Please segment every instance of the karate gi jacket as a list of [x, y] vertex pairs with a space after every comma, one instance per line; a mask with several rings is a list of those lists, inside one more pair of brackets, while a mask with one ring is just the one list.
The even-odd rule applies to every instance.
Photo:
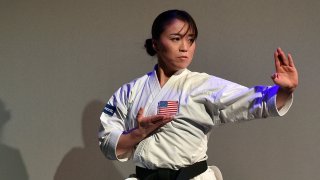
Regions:
[[[101, 126], [99, 132], [99, 144], [102, 151], [108, 159], [123, 161], [133, 158], [134, 163], [138, 166], [150, 169], [163, 168], [178, 169], [207, 159], [206, 153], [208, 140], [210, 133], [214, 126], [230, 122], [237, 122], [261, 118], [280, 116], [286, 114], [292, 103], [292, 96], [279, 111], [276, 106], [276, 96], [279, 86], [255, 86], [250, 88], [204, 73], [192, 72], [187, 69], [182, 69], [171, 76], [164, 86], [161, 89], [155, 70], [124, 85], [116, 91], [107, 103], [101, 115]], [[120, 136], [124, 132], [137, 127], [136, 117], [139, 109], [144, 107], [144, 116], [156, 115], [159, 110], [161, 102], [175, 102], [178, 101], [178, 107], [173, 120], [143, 140], [130, 152], [117, 156], [116, 153], [116, 147]]]

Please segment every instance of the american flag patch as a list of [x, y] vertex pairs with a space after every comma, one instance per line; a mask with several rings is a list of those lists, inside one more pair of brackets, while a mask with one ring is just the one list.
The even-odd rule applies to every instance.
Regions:
[[175, 115], [178, 111], [179, 104], [178, 101], [160, 101], [158, 104], [158, 115]]

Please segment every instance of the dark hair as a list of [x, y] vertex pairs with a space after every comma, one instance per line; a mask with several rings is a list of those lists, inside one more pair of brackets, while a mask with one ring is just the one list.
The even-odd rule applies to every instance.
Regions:
[[170, 10], [163, 12], [157, 16], [153, 23], [152, 28], [152, 38], [145, 41], [145, 46], [147, 53], [151, 56], [155, 56], [156, 52], [153, 47], [153, 43], [152, 40], [159, 40], [160, 36], [163, 32], [165, 30], [165, 26], [175, 19], [178, 19], [188, 23], [189, 27], [193, 32], [195, 36], [193, 37], [196, 39], [198, 35], [198, 32], [196, 24], [194, 20], [189, 13], [185, 12], [187, 11], [173, 9], [175, 10]]

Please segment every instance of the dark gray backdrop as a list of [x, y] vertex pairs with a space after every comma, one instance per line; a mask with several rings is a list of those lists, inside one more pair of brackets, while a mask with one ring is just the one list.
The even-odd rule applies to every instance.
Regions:
[[156, 15], [165, 10], [175, 8], [184, 9], [191, 13], [198, 24], [199, 32], [196, 55], [190, 69], [194, 71], [206, 72], [248, 86], [263, 84], [271, 84], [270, 75], [274, 72], [273, 53], [278, 46], [292, 53], [300, 75], [300, 85], [295, 94], [293, 107], [285, 117], [260, 120], [237, 124], [229, 124], [213, 130], [209, 145], [209, 163], [220, 167], [226, 180], [283, 180], [318, 179], [320, 141], [318, 135], [320, 125], [319, 120], [319, 70], [320, 20], [319, 16], [320, 0], [269, 0], [249, 0], [161, 1], [140, 0], [136, 1], [96, 0], [58, 0], [54, 1], [42, 0], [0, 0], [0, 150], [0, 179], [30, 179], [35, 180], [52, 179], [56, 180], [69, 179], [83, 180], [88, 179], [121, 179], [135, 170], [131, 163], [119, 163], [106, 160], [99, 151], [96, 138], [96, 131], [101, 109], [115, 90], [123, 84], [150, 71], [155, 63], [155, 59], [147, 56], [143, 48], [144, 40], [149, 37], [151, 25]]

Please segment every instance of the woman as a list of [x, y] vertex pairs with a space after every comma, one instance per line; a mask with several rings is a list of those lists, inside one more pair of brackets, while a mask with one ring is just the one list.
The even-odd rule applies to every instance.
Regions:
[[101, 128], [99, 132], [99, 140], [101, 149], [107, 158], [122, 161], [132, 158], [137, 167], [136, 171], [138, 179], [216, 179], [211, 168], [207, 168], [206, 159], [207, 144], [210, 133], [213, 127], [222, 123], [232, 122], [284, 115], [288, 110], [292, 102], [292, 94], [298, 84], [298, 76], [291, 55], [286, 56], [279, 47], [274, 54], [276, 71], [272, 78], [276, 86], [256, 86], [251, 89], [232, 82], [203, 73], [192, 72], [187, 69], [192, 60], [196, 46], [196, 40], [198, 33], [195, 22], [187, 12], [178, 10], [170, 10], [160, 14], [155, 20], [152, 27], [152, 39], [146, 40], [145, 48], [150, 56], [157, 56], [158, 62], [153, 71], [122, 86], [109, 100], [101, 116]]

